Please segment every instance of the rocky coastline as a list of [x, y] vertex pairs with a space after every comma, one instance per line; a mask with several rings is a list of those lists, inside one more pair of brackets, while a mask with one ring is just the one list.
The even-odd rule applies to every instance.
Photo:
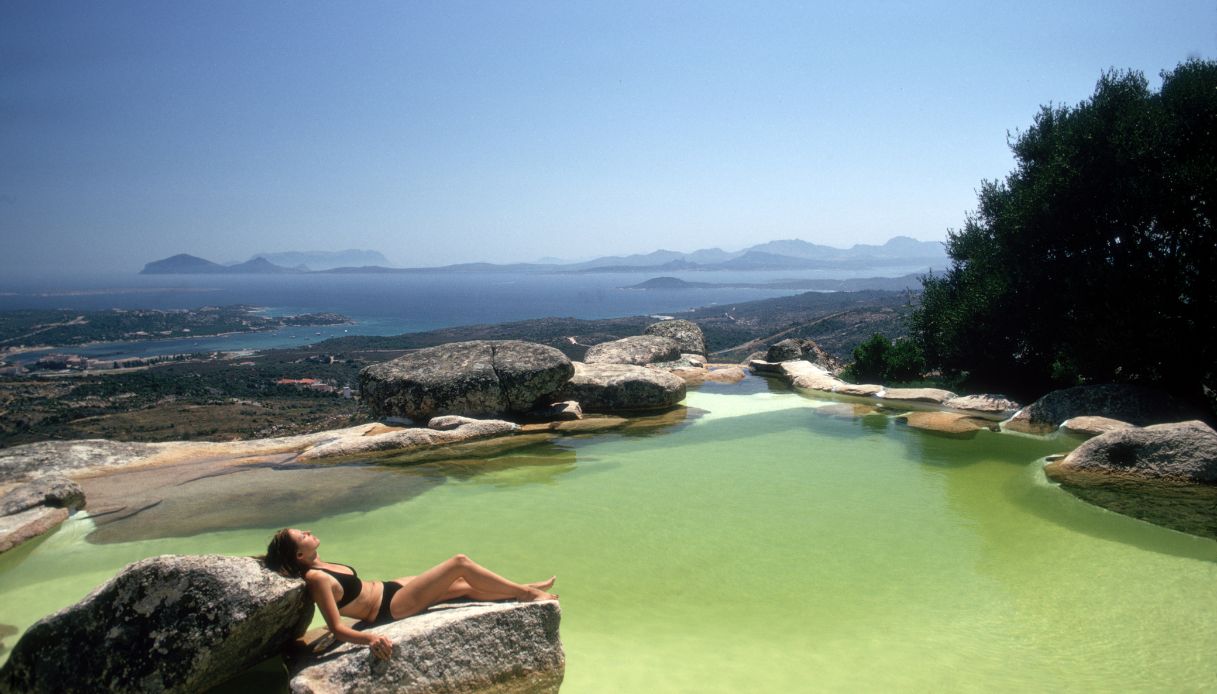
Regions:
[[[359, 386], [379, 421], [307, 435], [231, 442], [123, 443], [103, 440], [42, 442], [0, 450], [0, 531], [0, 552], [51, 530], [81, 507], [100, 520], [97, 533], [108, 533], [106, 521], [150, 517], [184, 481], [271, 469], [305, 468], [316, 472], [353, 462], [408, 464], [454, 456], [479, 457], [561, 436], [685, 418], [685, 388], [710, 380], [737, 380], [745, 375], [739, 365], [707, 363], [698, 326], [686, 321], [664, 321], [638, 336], [603, 343], [578, 363], [550, 347], [517, 341], [474, 341], [427, 348], [363, 370]], [[133, 565], [79, 603], [41, 621], [24, 634], [0, 676], [0, 691], [66, 691], [83, 684], [38, 664], [67, 661], [60, 649], [81, 643], [107, 643], [106, 651], [139, 653], [122, 669], [100, 661], [86, 668], [99, 674], [87, 686], [187, 691], [219, 682], [253, 663], [284, 652], [303, 632], [299, 588], [280, 584], [251, 558], [155, 558]], [[749, 360], [748, 369], [816, 397], [841, 400], [843, 416], [895, 415], [909, 427], [948, 437], [971, 437], [983, 432], [1092, 438], [1045, 468], [1050, 478], [1061, 481], [1080, 475], [1212, 487], [1217, 486], [1217, 433], [1201, 421], [1154, 423], [1182, 411], [1159, 404], [1130, 404], [1110, 387], [1096, 386], [1049, 394], [1027, 408], [998, 395], [958, 395], [947, 390], [849, 383], [839, 378], [841, 364], [810, 341], [786, 341]], [[391, 686], [402, 691], [558, 691], [565, 663], [558, 637], [558, 606], [492, 604], [449, 607], [382, 627], [399, 647], [384, 667], [370, 669], [366, 650], [342, 645], [325, 657], [295, 661], [292, 692], [322, 692]], [[268, 608], [280, 617], [259, 622], [246, 607], [226, 609], [243, 617], [212, 644], [197, 646], [202, 632], [190, 622], [201, 608], [194, 598], [200, 592], [221, 604], [278, 595], [267, 604], [291, 603], [291, 608]], [[95, 615], [100, 607], [118, 610], [125, 626], [117, 631]], [[236, 636], [239, 621], [261, 624], [256, 636]], [[112, 633], [135, 634], [127, 645], [116, 645]], [[156, 624], [185, 624], [170, 635]], [[172, 655], [189, 651], [211, 654], [203, 658]], [[463, 647], [465, 657], [448, 657]]]

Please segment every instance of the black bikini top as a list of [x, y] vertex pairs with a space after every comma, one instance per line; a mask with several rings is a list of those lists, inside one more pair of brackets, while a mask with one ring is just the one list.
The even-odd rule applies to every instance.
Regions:
[[362, 582], [358, 577], [356, 570], [351, 566], [343, 564], [336, 564], [345, 567], [351, 570], [351, 574], [342, 573], [320, 567], [318, 569], [327, 573], [336, 579], [339, 583], [343, 592], [342, 597], [337, 603], [337, 607], [340, 609], [354, 600], [359, 596], [362, 590]]

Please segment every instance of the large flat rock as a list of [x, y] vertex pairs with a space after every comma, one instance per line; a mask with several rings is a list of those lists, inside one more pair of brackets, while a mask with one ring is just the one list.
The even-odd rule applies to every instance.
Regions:
[[680, 378], [666, 371], [634, 365], [616, 364], [588, 364], [575, 362], [575, 374], [560, 392], [561, 398], [578, 401], [584, 411], [606, 413], [664, 409], [673, 407], [686, 397], [686, 383]]
[[1132, 424], [1111, 418], [1096, 416], [1079, 416], [1064, 421], [1061, 425], [1062, 431], [1080, 436], [1093, 437], [1112, 431], [1132, 427]]
[[85, 500], [84, 493], [78, 484], [62, 476], [50, 475], [15, 487], [0, 497], [0, 553], [7, 551], [56, 528], [75, 510], [83, 507]]
[[335, 694], [349, 692], [396, 692], [406, 694], [457, 693], [542, 694], [558, 692], [564, 676], [565, 658], [559, 635], [561, 611], [556, 600], [531, 603], [473, 603], [438, 606], [418, 615], [370, 629], [391, 639], [395, 645], [390, 660], [379, 660], [364, 646], [345, 644], [299, 663], [289, 686], [294, 694]]
[[956, 396], [945, 400], [943, 404], [952, 409], [964, 411], [989, 418], [997, 418], [1004, 419], [1014, 414], [1021, 407], [1018, 403], [999, 395], [981, 394], [977, 395]]
[[814, 390], [830, 393], [847, 384], [834, 376], [823, 368], [804, 360], [782, 361], [777, 369], [791, 385], [798, 389]]
[[445, 414], [488, 416], [527, 412], [546, 399], [570, 378], [573, 371], [570, 360], [558, 350], [544, 345], [514, 340], [457, 342], [413, 351], [393, 360], [365, 368], [360, 374], [360, 388], [363, 404], [376, 416], [408, 417], [420, 421]]
[[1193, 421], [1116, 429], [1090, 439], [1079, 446], [1055, 466], [1064, 474], [1074, 471], [1087, 471], [1154, 479], [1163, 479], [1213, 485], [1217, 483], [1217, 432], [1203, 422]]
[[456, 451], [455, 445], [491, 438], [506, 438], [517, 429], [516, 425], [500, 420], [466, 420], [458, 426], [440, 431], [421, 427], [396, 427], [373, 423], [297, 436], [226, 442], [191, 441], [132, 444], [102, 440], [52, 441], [28, 444], [0, 450], [0, 483], [15, 484], [36, 475], [57, 474], [80, 478], [144, 467], [156, 467], [224, 461], [232, 465], [278, 462], [285, 460], [320, 462], [363, 456], [380, 456], [426, 452], [433, 457], [446, 455], [445, 450]]
[[652, 324], [645, 329], [644, 334], [670, 338], [677, 341], [682, 352], [699, 355], [706, 355], [704, 334], [697, 324], [687, 320], [679, 319], [671, 319]]
[[1019, 412], [1004, 424], [1004, 428], [1019, 432], [1040, 434], [1054, 431], [1065, 420], [1081, 416], [1100, 416], [1141, 426], [1186, 420], [1197, 416], [1188, 406], [1164, 392], [1141, 386], [1126, 384], [1096, 384], [1079, 386], [1050, 392]]
[[992, 421], [956, 412], [911, 412], [900, 417], [912, 428], [958, 438], [970, 438], [982, 429], [994, 431], [998, 429], [997, 425]]
[[258, 662], [277, 654], [307, 627], [314, 611], [301, 581], [287, 579], [265, 569], [256, 558], [213, 556], [157, 556], [134, 563], [80, 601], [33, 624], [17, 643], [0, 674], [0, 692], [198, 692], [214, 686]]
[[19, 486], [0, 496], [0, 515], [7, 515], [17, 513], [41, 506], [75, 510], [83, 507], [85, 502], [84, 493], [76, 483], [65, 477], [57, 475], [49, 475]]
[[682, 352], [681, 343], [674, 339], [659, 335], [644, 335], [642, 336], [633, 336], [594, 345], [588, 350], [584, 358], [584, 364], [615, 364], [644, 365], [659, 362], [666, 362], [678, 360]]
[[38, 506], [13, 514], [0, 516], [0, 553], [5, 552], [58, 527], [69, 515], [69, 511], [64, 508]]
[[946, 390], [933, 388], [887, 388], [877, 395], [885, 401], [903, 403], [926, 403], [936, 405], [943, 405], [948, 401], [956, 397], [955, 393]]

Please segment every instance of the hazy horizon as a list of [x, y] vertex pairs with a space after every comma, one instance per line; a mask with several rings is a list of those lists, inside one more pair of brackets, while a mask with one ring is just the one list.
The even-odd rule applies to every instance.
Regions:
[[1085, 100], [1106, 68], [1142, 70], [1156, 89], [1159, 72], [1189, 58], [1217, 56], [1217, 7], [1192, 2], [1029, 3], [999, 8], [947, 2], [910, 6], [887, 3], [828, 7], [775, 2], [754, 5], [622, 3], [613, 5], [372, 3], [340, 7], [310, 3], [9, 3], [0, 9], [0, 226], [5, 246], [0, 271], [13, 275], [98, 271], [137, 272], [144, 263], [184, 252], [218, 262], [241, 261], [261, 252], [374, 249], [402, 267], [467, 262], [527, 262], [719, 247], [729, 251], [769, 241], [794, 238], [840, 248], [902, 236], [935, 242], [963, 223], [982, 180], [1004, 177], [1013, 166], [1006, 134], [1029, 126], [1041, 105]]
[[[804, 239], [765, 239], [734, 247], [664, 248], [653, 248], [649, 250], [626, 252], [611, 252], [607, 254], [578, 257], [547, 256], [508, 262], [531, 264], [575, 264], [606, 257], [645, 255], [662, 252], [672, 252], [688, 254], [698, 251], [711, 250], [720, 250], [730, 253], [742, 252], [753, 246], [770, 242], [799, 241], [815, 242]], [[282, 253], [323, 254], [327, 253], [382, 252], [375, 248], [350, 248], [325, 249], [285, 248], [258, 251], [246, 257], [221, 259], [201, 256], [188, 252], [174, 253], [170, 257], [182, 254], [191, 255], [224, 265], [243, 263], [259, 257], [272, 256]], [[897, 235], [875, 243], [857, 242], [846, 245], [816, 244], [842, 250], [848, 250], [857, 246], [882, 246], [891, 240], [902, 235]], [[440, 266], [466, 263], [489, 262], [502, 265], [506, 262], [469, 260], [456, 260], [449, 263], [444, 263]], [[387, 255], [382, 253], [393, 267], [407, 267]], [[152, 258], [148, 261], [161, 260], [165, 258]], [[913, 239], [920, 242], [929, 242], [922, 239]], [[410, 267], [436, 267], [431, 265]]]

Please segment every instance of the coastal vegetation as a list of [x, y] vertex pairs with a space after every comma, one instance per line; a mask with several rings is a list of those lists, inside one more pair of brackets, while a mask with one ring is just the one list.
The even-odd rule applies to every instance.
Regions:
[[1214, 208], [1217, 204], [1217, 63], [1192, 59], [1162, 74], [1162, 88], [1152, 91], [1143, 73], [1114, 71], [1102, 75], [1091, 98], [1074, 106], [1044, 105], [1030, 128], [1012, 138], [1016, 167], [1004, 180], [982, 182], [977, 209], [948, 237], [949, 270], [926, 277], [921, 305], [912, 316], [912, 331], [930, 367], [959, 376], [978, 388], [1035, 396], [1053, 388], [1093, 382], [1119, 382], [1156, 386], [1214, 411], [1217, 400], [1217, 326], [1211, 318], [1217, 310], [1217, 238], [1214, 234]]
[[[355, 336], [335, 338], [308, 347], [265, 351], [252, 356], [217, 354], [167, 362], [135, 370], [107, 369], [27, 375], [0, 379], [0, 447], [50, 439], [102, 438], [143, 441], [244, 439], [312, 432], [345, 426], [365, 415], [356, 399], [345, 399], [334, 393], [279, 381], [309, 379], [340, 390], [347, 384], [357, 389], [359, 371], [366, 366], [397, 357], [410, 350], [469, 340], [527, 340], [557, 348], [571, 358], [581, 360], [592, 345], [639, 334], [656, 319], [646, 316], [599, 319], [549, 318], [494, 324], [461, 326], [393, 336]], [[710, 306], [672, 315], [695, 322], [703, 331], [710, 360], [735, 363], [775, 342], [792, 337], [814, 339], [827, 351], [844, 360], [858, 344], [877, 332], [894, 338], [906, 334], [906, 319], [912, 309], [912, 297], [904, 292], [867, 291], [805, 294], [723, 306]], [[201, 310], [171, 316], [205, 315]]]
[[352, 322], [347, 317], [330, 312], [283, 316], [270, 316], [260, 313], [257, 307], [245, 305], [207, 306], [189, 310], [117, 309], [83, 311], [62, 309], [58, 310], [15, 310], [0, 312], [0, 348], [13, 348], [19, 345], [56, 347], [78, 345], [94, 342], [107, 342], [175, 337], [196, 337], [231, 333], [270, 330], [292, 326], [314, 326], [344, 324]]
[[842, 374], [849, 380], [860, 383], [867, 382], [889, 383], [921, 380], [925, 370], [925, 362], [921, 349], [914, 341], [907, 339], [898, 339], [893, 341], [881, 334], [877, 333], [853, 350], [853, 360]]
[[[907, 320], [915, 305], [916, 293], [870, 290], [851, 292], [808, 292], [792, 296], [696, 308], [688, 311], [671, 313], [668, 317], [693, 321], [703, 331], [708, 356], [715, 361], [739, 361], [777, 341], [793, 337], [815, 339], [823, 349], [843, 359], [848, 358], [855, 346], [877, 332], [893, 338], [908, 334]], [[640, 333], [656, 319], [645, 315], [603, 319], [583, 319], [555, 317], [491, 324], [469, 325], [391, 336], [345, 336], [320, 342], [316, 347], [331, 352], [414, 349], [465, 340], [522, 339], [555, 347], [574, 359], [581, 359], [590, 345]]]

